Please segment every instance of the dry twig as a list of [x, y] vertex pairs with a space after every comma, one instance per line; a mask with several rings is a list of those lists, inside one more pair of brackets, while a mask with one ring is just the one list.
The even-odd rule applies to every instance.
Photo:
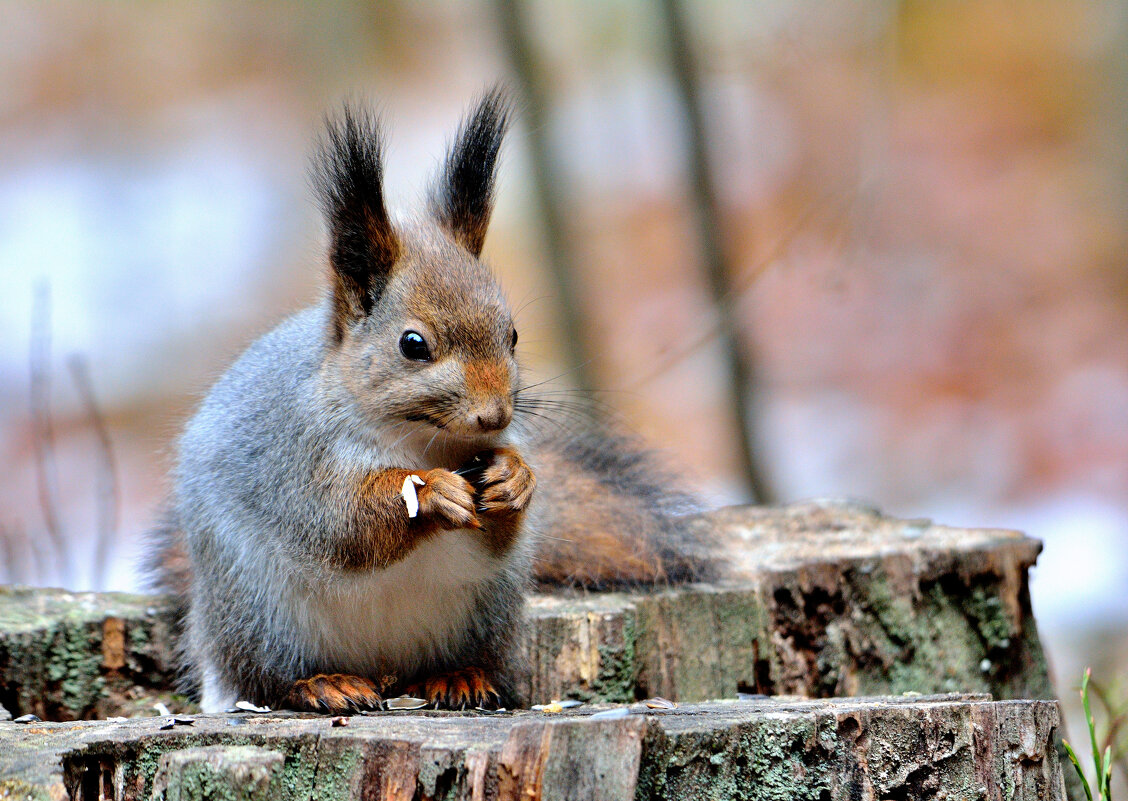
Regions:
[[97, 507], [97, 535], [93, 579], [95, 589], [104, 589], [110, 546], [116, 538], [119, 518], [120, 496], [117, 466], [107, 425], [96, 400], [86, 360], [81, 355], [75, 354], [68, 359], [68, 365], [91, 426], [97, 435], [99, 464], [96, 477]]
[[70, 564], [61, 520], [57, 469], [50, 397], [51, 327], [50, 290], [46, 283], [39, 283], [35, 291], [32, 318], [30, 357], [30, 398], [32, 422], [32, 435], [35, 453], [37, 483], [40, 504], [60, 579], [64, 583], [68, 583], [71, 576]]

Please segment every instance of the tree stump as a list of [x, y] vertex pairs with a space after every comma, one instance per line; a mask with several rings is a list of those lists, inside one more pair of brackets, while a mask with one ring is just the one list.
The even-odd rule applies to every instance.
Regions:
[[[730, 573], [723, 582], [631, 592], [535, 594], [529, 601], [531, 631], [527, 646], [532, 672], [525, 689], [532, 702], [563, 698], [623, 703], [654, 695], [686, 701], [731, 697], [738, 691], [815, 697], [979, 691], [1003, 699], [1055, 697], [1030, 607], [1027, 575], [1041, 544], [1011, 531], [945, 528], [923, 520], [896, 520], [859, 505], [815, 502], [780, 508], [730, 507], [686, 522], [719, 531]], [[0, 701], [13, 713], [60, 720], [142, 712], [157, 699], [182, 709], [169, 692], [175, 675], [171, 643], [175, 620], [169, 601], [153, 597], [0, 587]]]
[[552, 715], [534, 712], [494, 713], [385, 712], [353, 717], [342, 727], [329, 718], [283, 714], [200, 715], [189, 724], [162, 730], [163, 718], [24, 725], [0, 722], [0, 798], [141, 801], [187, 801], [206, 798], [266, 798], [341, 801], [349, 799], [433, 799], [479, 801], [616, 801], [673, 799], [855, 801], [938, 798], [1059, 801], [1063, 798], [1061, 766], [1053, 744], [1058, 724], [1057, 704], [1043, 701], [991, 701], [977, 696], [826, 700], [760, 699], [684, 705], [671, 711], [621, 706], [620, 718], [598, 719], [585, 707]]

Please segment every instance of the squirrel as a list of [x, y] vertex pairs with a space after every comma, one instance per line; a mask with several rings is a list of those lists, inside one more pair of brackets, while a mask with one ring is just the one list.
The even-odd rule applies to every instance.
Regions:
[[537, 426], [553, 413], [552, 399], [535, 398], [521, 381], [513, 314], [481, 253], [494, 201], [499, 152], [513, 113], [507, 94], [497, 87], [482, 94], [464, 118], [430, 189], [426, 210], [407, 221], [392, 220], [383, 201], [384, 135], [375, 115], [349, 106], [329, 123], [313, 166], [313, 182], [329, 227], [328, 290], [322, 301], [290, 317], [250, 346], [216, 383], [180, 436], [168, 514], [151, 533], [146, 563], [154, 587], [176, 597], [182, 615], [177, 644], [188, 688], [206, 711], [220, 711], [239, 700], [306, 711], [341, 712], [377, 707], [389, 691], [406, 693], [443, 708], [521, 706], [523, 602], [531, 586], [601, 589], [709, 579], [716, 570], [700, 529], [678, 525], [679, 517], [700, 509], [643, 447], [594, 423]]

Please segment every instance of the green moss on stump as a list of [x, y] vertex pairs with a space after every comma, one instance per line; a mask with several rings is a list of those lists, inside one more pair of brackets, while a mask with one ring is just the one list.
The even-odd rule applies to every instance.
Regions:
[[590, 695], [585, 699], [593, 702], [624, 703], [635, 700], [637, 681], [637, 668], [635, 656], [636, 632], [636, 620], [634, 614], [626, 614], [623, 621], [621, 642], [614, 644], [602, 644], [598, 645], [599, 663], [599, 671], [592, 685]]
[[273, 801], [280, 797], [283, 756], [278, 752], [251, 746], [219, 745], [171, 752], [162, 758], [153, 793], [154, 801], [197, 801], [202, 798], [211, 801]]
[[[0, 587], [0, 695], [15, 715], [34, 713], [45, 719], [70, 720], [103, 715], [122, 714], [124, 702], [168, 690], [174, 673], [172, 642], [173, 610], [165, 598], [115, 593], [72, 593], [61, 590], [23, 587]], [[107, 641], [103, 634], [112, 623], [114, 635]]]

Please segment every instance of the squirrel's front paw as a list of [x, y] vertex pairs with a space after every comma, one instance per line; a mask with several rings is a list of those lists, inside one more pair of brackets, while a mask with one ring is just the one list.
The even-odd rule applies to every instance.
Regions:
[[471, 528], [476, 529], [482, 528], [475, 511], [474, 488], [466, 479], [448, 470], [442, 469], [432, 469], [421, 475], [424, 484], [417, 489], [420, 516], [434, 521], [443, 529]]
[[500, 513], [504, 514], [524, 511], [533, 496], [536, 484], [535, 476], [529, 466], [515, 450], [508, 448], [499, 448], [493, 452], [492, 462], [483, 472], [479, 485], [478, 510], [487, 516]]

